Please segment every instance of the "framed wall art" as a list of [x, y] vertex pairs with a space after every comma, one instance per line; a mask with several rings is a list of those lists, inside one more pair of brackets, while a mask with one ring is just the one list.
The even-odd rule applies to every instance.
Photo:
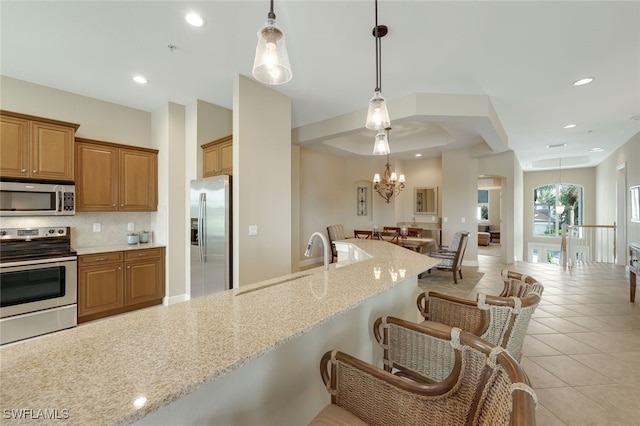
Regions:
[[367, 187], [357, 187], [357, 216], [367, 216]]

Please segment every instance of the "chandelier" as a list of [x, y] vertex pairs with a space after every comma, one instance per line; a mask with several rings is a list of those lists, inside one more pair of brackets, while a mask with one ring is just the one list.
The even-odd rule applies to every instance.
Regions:
[[278, 85], [286, 83], [292, 79], [292, 72], [285, 44], [285, 39], [284, 34], [281, 29], [276, 26], [276, 17], [273, 6], [273, 0], [270, 0], [270, 8], [265, 25], [261, 27], [257, 34], [258, 40], [252, 73], [257, 80], [263, 83], [271, 85]]
[[[389, 161], [389, 153], [387, 153], [387, 159], [384, 172], [381, 179], [380, 174], [375, 173], [373, 180], [374, 184], [374, 188], [379, 195], [384, 199], [386, 203], [390, 203], [390, 201], [393, 197], [398, 195], [405, 187], [405, 178], [403, 174], [398, 177], [395, 171], [391, 173]], [[388, 139], [388, 134], [390, 129], [392, 128], [388, 127], [384, 130]]]
[[384, 25], [378, 25], [378, 2], [375, 0], [375, 26], [372, 31], [372, 34], [375, 38], [376, 72], [376, 84], [373, 97], [370, 99], [369, 104], [365, 128], [378, 131], [376, 136], [373, 155], [384, 155], [390, 153], [387, 136], [384, 130], [390, 125], [390, 120], [385, 99], [382, 95], [381, 90], [381, 38], [385, 36], [388, 32], [388, 27]]

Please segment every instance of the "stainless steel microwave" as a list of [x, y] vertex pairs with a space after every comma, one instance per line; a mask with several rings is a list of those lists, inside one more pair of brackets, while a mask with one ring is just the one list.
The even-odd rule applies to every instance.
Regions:
[[0, 182], [0, 216], [54, 216], [75, 215], [75, 185], [71, 184], [17, 182]]

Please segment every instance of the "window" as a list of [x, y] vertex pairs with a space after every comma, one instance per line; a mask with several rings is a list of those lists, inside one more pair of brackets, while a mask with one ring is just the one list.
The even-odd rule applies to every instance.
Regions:
[[478, 196], [477, 217], [478, 222], [485, 222], [489, 221], [489, 190], [478, 190]]
[[[582, 216], [583, 194], [583, 190], [582, 186], [570, 184], [550, 184], [536, 187], [533, 194], [534, 208], [534, 219], [533, 236], [540, 237], [557, 237], [561, 236], [562, 224], [573, 225], [579, 225], [583, 223]], [[564, 212], [558, 213], [557, 204], [564, 206]], [[560, 203], [556, 202], [560, 199]]]

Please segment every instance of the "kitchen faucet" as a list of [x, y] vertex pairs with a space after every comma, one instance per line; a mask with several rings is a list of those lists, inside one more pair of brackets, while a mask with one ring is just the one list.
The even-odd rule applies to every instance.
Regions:
[[319, 232], [314, 232], [310, 237], [304, 254], [306, 258], [311, 256], [311, 252], [313, 245], [314, 239], [317, 235], [322, 241], [324, 250], [324, 270], [329, 270], [329, 250], [330, 248], [329, 243], [325, 235]]

